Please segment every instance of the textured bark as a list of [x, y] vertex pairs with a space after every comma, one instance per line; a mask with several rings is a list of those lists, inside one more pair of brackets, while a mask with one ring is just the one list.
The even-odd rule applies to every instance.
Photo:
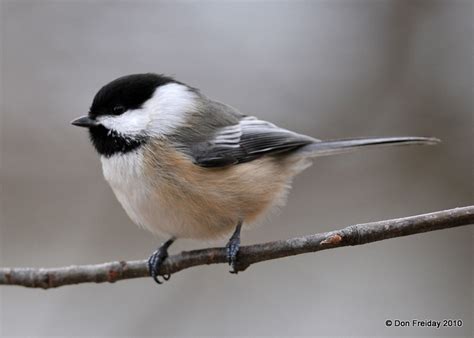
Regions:
[[[239, 263], [236, 270], [242, 271], [254, 263], [290, 256], [340, 247], [357, 245], [420, 233], [474, 224], [474, 205], [426, 214], [402, 218], [349, 226], [343, 229], [301, 237], [241, 247], [238, 255]], [[73, 266], [54, 268], [0, 268], [0, 284], [9, 285], [18, 285], [27, 287], [47, 289], [72, 284], [113, 282], [121, 280], [149, 276], [145, 259], [139, 261], [120, 261], [91, 265]], [[211, 248], [180, 253], [167, 258], [162, 267], [160, 274], [172, 274], [187, 268], [203, 265], [226, 263], [226, 253], [224, 248]]]

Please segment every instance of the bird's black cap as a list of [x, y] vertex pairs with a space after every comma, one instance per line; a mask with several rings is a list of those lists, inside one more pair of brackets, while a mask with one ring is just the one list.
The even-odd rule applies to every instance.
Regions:
[[140, 108], [147, 100], [151, 98], [157, 87], [171, 83], [178, 83], [171, 77], [159, 74], [149, 73], [142, 74], [134, 74], [121, 77], [116, 79], [102, 87], [97, 93], [94, 98], [88, 114], [93, 117], [101, 115], [118, 115], [128, 110]]

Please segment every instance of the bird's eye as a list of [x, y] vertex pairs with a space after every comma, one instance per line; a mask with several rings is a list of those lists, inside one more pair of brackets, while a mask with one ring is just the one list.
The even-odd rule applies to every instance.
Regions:
[[115, 115], [119, 115], [124, 113], [125, 111], [125, 107], [121, 106], [116, 106], [113, 108], [113, 112]]

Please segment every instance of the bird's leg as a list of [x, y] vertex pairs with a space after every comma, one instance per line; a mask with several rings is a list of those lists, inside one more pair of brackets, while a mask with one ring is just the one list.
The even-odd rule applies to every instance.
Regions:
[[[150, 276], [154, 279], [156, 283], [161, 284], [163, 282], [159, 280], [158, 276], [161, 266], [165, 260], [168, 256], [168, 251], [167, 251], [170, 246], [176, 239], [175, 237], [171, 237], [170, 239], [165, 242], [155, 251], [151, 255], [148, 260], [148, 267]], [[163, 276], [164, 281], [169, 280], [170, 276], [171, 275], [167, 274]]]
[[226, 250], [227, 258], [228, 262], [232, 269], [230, 272], [232, 273], [236, 273], [239, 271], [237, 271], [235, 266], [237, 262], [237, 257], [240, 247], [240, 235], [241, 229], [243, 222], [244, 221], [240, 220], [239, 221], [232, 236], [230, 238], [226, 246]]

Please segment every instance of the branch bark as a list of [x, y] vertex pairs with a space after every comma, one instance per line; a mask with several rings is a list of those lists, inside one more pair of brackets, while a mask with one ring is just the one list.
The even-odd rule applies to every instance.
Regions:
[[[242, 246], [239, 252], [239, 265], [235, 268], [239, 271], [243, 271], [251, 265], [259, 262], [340, 247], [359, 245], [399, 237], [437, 230], [469, 225], [474, 223], [474, 206], [458, 208], [402, 218], [369, 223], [349, 226], [343, 229], [296, 238], [248, 246]], [[70, 284], [115, 282], [121, 280], [149, 276], [145, 259], [138, 261], [120, 261], [91, 265], [73, 266], [54, 268], [0, 268], [0, 285], [17, 285], [27, 287], [48, 289]], [[185, 269], [196, 266], [222, 263], [226, 263], [226, 254], [224, 248], [210, 248], [181, 253], [167, 258], [162, 267], [160, 274], [172, 274]]]

